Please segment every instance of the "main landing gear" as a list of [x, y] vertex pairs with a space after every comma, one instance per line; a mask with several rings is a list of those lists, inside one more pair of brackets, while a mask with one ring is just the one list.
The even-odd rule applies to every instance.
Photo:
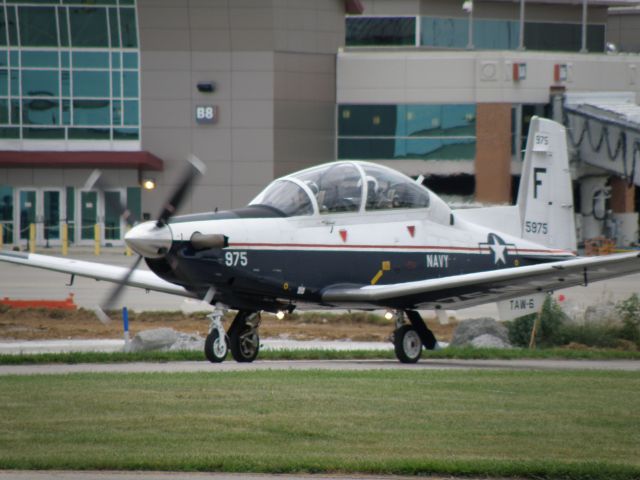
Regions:
[[[437, 345], [437, 341], [433, 333], [427, 326], [417, 311], [408, 310], [405, 312], [400, 311], [396, 313], [396, 329], [393, 336], [395, 353], [398, 360], [403, 363], [416, 363], [420, 358], [423, 347], [429, 350], [435, 349]], [[408, 319], [410, 323], [405, 323], [405, 314]]]
[[230, 349], [233, 357], [237, 362], [253, 362], [259, 353], [260, 340], [259, 342], [258, 328], [260, 323], [260, 315], [258, 312], [246, 311], [239, 311], [233, 321], [226, 334], [222, 325], [222, 320], [225, 310], [216, 308], [214, 312], [209, 315], [211, 322], [210, 327], [210, 331], [205, 341], [204, 353], [207, 359], [215, 364], [224, 361]]

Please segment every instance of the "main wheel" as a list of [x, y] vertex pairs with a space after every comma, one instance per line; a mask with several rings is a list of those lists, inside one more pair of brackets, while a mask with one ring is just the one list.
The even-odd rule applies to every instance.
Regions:
[[217, 328], [215, 328], [206, 336], [204, 350], [205, 356], [211, 363], [219, 363], [225, 360], [228, 350], [227, 342], [224, 337], [220, 338], [219, 332]]
[[260, 344], [259, 337], [257, 330], [253, 327], [243, 323], [235, 328], [229, 333], [230, 341], [230, 347], [233, 358], [238, 362], [249, 363], [255, 360], [259, 352], [259, 348]]
[[395, 354], [398, 360], [403, 363], [415, 363], [420, 359], [422, 351], [422, 342], [416, 330], [410, 325], [404, 325], [394, 331], [394, 346]]

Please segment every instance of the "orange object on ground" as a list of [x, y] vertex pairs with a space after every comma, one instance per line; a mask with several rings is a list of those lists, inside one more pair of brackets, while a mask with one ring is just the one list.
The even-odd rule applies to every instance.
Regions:
[[77, 306], [74, 301], [74, 296], [72, 292], [65, 300], [12, 300], [7, 297], [0, 299], [0, 304], [8, 306], [12, 308], [37, 308], [54, 309], [73, 310], [77, 310]]

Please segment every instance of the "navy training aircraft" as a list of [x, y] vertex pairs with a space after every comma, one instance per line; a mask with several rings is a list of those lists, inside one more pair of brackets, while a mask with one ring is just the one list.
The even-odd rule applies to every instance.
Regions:
[[[252, 362], [258, 354], [260, 311], [281, 312], [307, 308], [388, 309], [396, 311], [394, 342], [397, 359], [408, 364], [419, 360], [423, 348], [434, 349], [438, 343], [417, 309], [458, 309], [593, 282], [640, 271], [638, 252], [586, 258], [577, 257], [572, 189], [564, 127], [548, 119], [532, 119], [516, 206], [453, 210], [427, 188], [390, 168], [367, 162], [341, 161], [313, 167], [275, 180], [246, 207], [227, 211], [173, 216], [202, 167], [196, 160], [157, 220], [137, 224], [127, 234], [124, 241], [140, 256], [131, 269], [63, 258], [16, 252], [0, 252], [0, 260], [118, 283], [105, 305], [111, 306], [124, 285], [198, 298], [215, 306], [204, 353], [211, 362], [223, 362], [229, 349], [237, 362]], [[239, 311], [225, 333], [221, 319], [226, 308]], [[135, 270], [143, 258], [151, 271]]]

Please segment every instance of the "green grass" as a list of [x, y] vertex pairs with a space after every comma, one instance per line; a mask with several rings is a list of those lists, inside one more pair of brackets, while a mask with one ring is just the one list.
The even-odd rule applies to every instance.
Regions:
[[[526, 349], [492, 349], [450, 348], [435, 351], [423, 352], [423, 361], [434, 359], [551, 359], [616, 360], [625, 359], [640, 360], [640, 352], [605, 349], [574, 350], [561, 348], [530, 350]], [[156, 352], [150, 352], [127, 353], [83, 352], [34, 354], [0, 355], [0, 365], [60, 363], [69, 364], [88, 363], [158, 362], [175, 361], [204, 361], [204, 354], [199, 351]], [[329, 350], [278, 350], [276, 351], [262, 351], [259, 355], [259, 360], [329, 360], [372, 359], [395, 359], [394, 351], [364, 350], [343, 351]]]
[[603, 478], [631, 479], [640, 477], [640, 375], [628, 372], [430, 371], [359, 372], [277, 371], [177, 374], [81, 374], [54, 376], [5, 376], [0, 382], [0, 469], [135, 469], [191, 471], [290, 472], [361, 472], [377, 474], [430, 474], [582, 479]]

